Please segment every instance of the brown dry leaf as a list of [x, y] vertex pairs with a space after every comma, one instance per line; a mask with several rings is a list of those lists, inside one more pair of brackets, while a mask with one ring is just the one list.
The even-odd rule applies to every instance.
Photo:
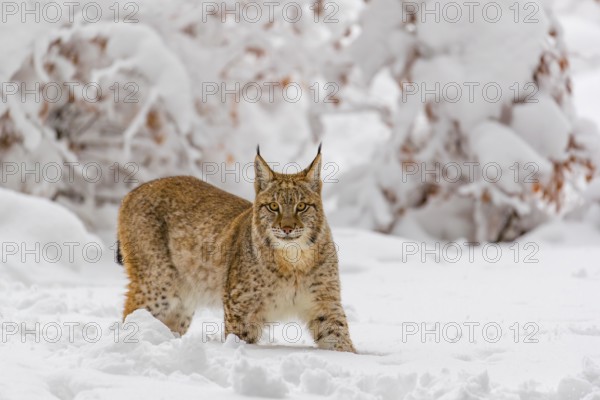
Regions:
[[565, 71], [569, 66], [569, 62], [567, 58], [565, 57], [561, 57], [559, 61], [559, 64], [561, 71]]
[[162, 124], [158, 112], [155, 110], [151, 110], [148, 114], [146, 120], [146, 126], [152, 131], [157, 131], [161, 128]]
[[257, 47], [250, 47], [246, 48], [246, 52], [247, 52], [254, 55], [256, 58], [260, 58], [264, 56], [265, 56], [266, 52], [264, 49]]
[[55, 70], [56, 66], [54, 63], [50, 62], [46, 62], [45, 64], [44, 62], [44, 69], [50, 74], [52, 74]]
[[536, 75], [540, 74], [541, 75], [545, 75], [549, 74], [549, 68], [545, 59], [544, 55], [543, 54], [540, 58], [540, 62], [537, 69], [536, 74]]
[[49, 103], [46, 101], [44, 101], [43, 104], [38, 113], [38, 115], [41, 120], [45, 120], [47, 117], [49, 113]]
[[313, 7], [313, 11], [315, 15], [320, 17], [323, 13], [324, 9], [324, 1], [322, 0], [318, 0], [314, 2]]
[[235, 103], [233, 103], [230, 109], [230, 110], [229, 114], [232, 121], [233, 125], [237, 127], [239, 123], [239, 116], [237, 111], [237, 107]]
[[437, 121], [437, 118], [433, 110], [433, 105], [431, 102], [427, 102], [425, 106], [425, 113], [428, 120], [428, 121], [433, 122]]
[[188, 25], [184, 27], [181, 31], [186, 34], [192, 37], [196, 37], [196, 29], [194, 24], [188, 24]]
[[490, 203], [492, 199], [488, 191], [486, 190], [482, 193], [481, 198], [482, 202], [485, 203]]
[[91, 40], [91, 44], [92, 43], [100, 47], [100, 48], [103, 52], [106, 48], [108, 40], [107, 38], [99, 36], [97, 36]]
[[165, 142], [166, 137], [163, 133], [159, 133], [159, 134], [153, 136], [153, 138], [154, 142], [160, 145]]
[[387, 188], [381, 188], [382, 192], [387, 201], [392, 204], [397, 202], [397, 200], [398, 200], [396, 195], [394, 192]]
[[289, 76], [285, 76], [280, 82], [283, 88], [287, 87], [291, 82], [291, 78]]

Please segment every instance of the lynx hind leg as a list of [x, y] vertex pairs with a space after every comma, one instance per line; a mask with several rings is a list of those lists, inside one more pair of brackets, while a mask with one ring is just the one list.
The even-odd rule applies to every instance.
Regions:
[[195, 309], [189, 306], [190, 302], [181, 291], [184, 284], [176, 268], [171, 262], [166, 242], [158, 233], [154, 234], [147, 232], [143, 237], [136, 238], [144, 246], [136, 245], [134, 250], [129, 242], [121, 240], [124, 264], [130, 281], [127, 292], [123, 318], [138, 309], [145, 309], [162, 322], [173, 332], [183, 335], [189, 328]]
[[165, 324], [172, 332], [177, 333], [181, 336], [186, 333], [191, 323], [195, 309], [185, 306], [180, 297], [165, 286], [161, 287], [151, 286], [134, 287], [130, 285], [127, 295], [124, 313], [124, 318], [132, 312], [138, 309], [146, 309], [156, 318]]

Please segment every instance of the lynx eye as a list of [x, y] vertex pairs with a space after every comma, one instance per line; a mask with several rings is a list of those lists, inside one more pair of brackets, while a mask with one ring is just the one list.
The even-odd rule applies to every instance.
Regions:
[[275, 212], [279, 210], [279, 204], [275, 202], [272, 202], [268, 204], [268, 207], [270, 210]]
[[301, 202], [296, 205], [296, 210], [299, 212], [305, 211], [307, 208], [308, 207], [306, 203], [302, 202]]

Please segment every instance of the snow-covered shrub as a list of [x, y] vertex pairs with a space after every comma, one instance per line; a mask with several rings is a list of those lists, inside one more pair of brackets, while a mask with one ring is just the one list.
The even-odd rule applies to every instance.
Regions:
[[[258, 142], [281, 163], [308, 158], [322, 138], [330, 148], [336, 147], [324, 122], [328, 117], [376, 115], [389, 130], [389, 140], [378, 147], [374, 159], [347, 174], [331, 193], [339, 209], [335, 222], [412, 236], [465, 237], [481, 240], [509, 240], [565, 209], [594, 170], [592, 129], [577, 120], [570, 104], [571, 86], [562, 35], [549, 9], [524, 1], [482, 2], [473, 12], [456, 21], [447, 3], [386, 0], [329, 2], [307, 0], [278, 3], [274, 8], [268, 3], [161, 1], [119, 4], [107, 1], [83, 3], [71, 10], [65, 4], [58, 20], [24, 23], [19, 13], [0, 25], [0, 34], [13, 40], [0, 41], [2, 92], [0, 107], [0, 154], [3, 186], [57, 200], [75, 211], [90, 227], [114, 226], [114, 218], [102, 218], [102, 205], [115, 206], [126, 192], [141, 182], [167, 175], [194, 174], [242, 195], [251, 195], [251, 185], [240, 186], [238, 180], [247, 178], [249, 157]], [[502, 17], [496, 22], [494, 11], [485, 8], [491, 4], [501, 4]], [[88, 4], [101, 4], [99, 19], [86, 8]], [[491, 100], [495, 89], [503, 91], [501, 98]], [[419, 12], [438, 8], [432, 15]]]
[[[125, 193], [139, 182], [163, 175], [192, 171], [199, 157], [203, 142], [195, 141], [191, 133], [199, 128], [199, 120], [195, 114], [189, 76], [180, 60], [155, 30], [144, 24], [115, 23], [107, 18], [91, 23], [82, 23], [82, 17], [71, 23], [44, 24], [40, 36], [15, 35], [15, 40], [26, 49], [15, 69], [3, 75], [5, 101], [2, 105], [0, 123], [2, 134], [3, 185], [26, 192], [55, 199], [74, 209], [91, 227], [105, 224], [95, 211], [105, 204], [117, 204]], [[22, 24], [18, 27], [23, 31], [35, 24]], [[69, 17], [68, 11], [64, 10], [64, 19]]]
[[[560, 29], [550, 9], [536, 3], [506, 1], [481, 3], [469, 13], [465, 7], [461, 18], [443, 3], [432, 1], [421, 3], [374, 0], [361, 15], [362, 34], [350, 46], [350, 57], [360, 69], [357, 80], [364, 86], [375, 85], [380, 79], [396, 87], [396, 99], [379, 106], [380, 117], [391, 126], [391, 141], [381, 145], [369, 166], [359, 166], [344, 179], [348, 184], [338, 186], [339, 212], [335, 220], [397, 234], [451, 239], [464, 238], [481, 241], [511, 240], [553, 216], [566, 212], [595, 172], [597, 156], [597, 136], [593, 128], [578, 120], [572, 108], [569, 64]], [[377, 42], [371, 58], [361, 57]]]
[[[283, 159], [292, 159], [310, 148], [312, 154], [319, 135], [312, 126], [319, 127], [317, 114], [323, 102], [313, 100], [324, 91], [310, 88], [315, 82], [322, 86], [320, 71], [328, 67], [337, 38], [343, 34], [341, 24], [327, 24], [320, 8], [304, 0], [283, 13], [281, 5], [270, 15], [269, 7], [262, 3], [262, 17], [257, 20], [249, 9], [237, 16], [225, 13], [242, 3], [231, 1], [226, 3], [175, 1], [118, 4], [108, 1], [92, 3], [102, 5], [101, 18], [79, 6], [73, 9], [63, 6], [61, 20], [48, 22], [41, 7], [41, 23], [23, 23], [20, 11], [0, 27], [3, 36], [13, 35], [14, 42], [2, 41], [2, 54], [11, 55], [0, 70], [4, 100], [0, 105], [0, 157], [3, 162], [2, 186], [58, 200], [72, 208], [92, 227], [105, 224], [96, 212], [104, 204], [117, 204], [124, 194], [138, 183], [159, 177], [178, 174], [206, 175], [203, 162], [218, 162], [217, 168], [241, 172], [236, 162], [250, 163], [256, 143], [279, 151]], [[205, 178], [225, 187], [222, 170]], [[294, 12], [300, 4], [304, 17], [295, 22]], [[36, 1], [26, 6], [34, 9]]]

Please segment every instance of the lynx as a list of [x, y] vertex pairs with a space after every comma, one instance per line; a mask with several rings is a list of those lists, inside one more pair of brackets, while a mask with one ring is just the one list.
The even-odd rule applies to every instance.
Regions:
[[145, 308], [174, 332], [183, 335], [188, 329], [195, 311], [200, 306], [215, 306], [224, 308], [225, 334], [233, 333], [248, 343], [256, 343], [260, 338], [265, 323], [295, 317], [306, 323], [318, 347], [331, 350], [355, 352], [349, 333], [346, 316], [341, 304], [337, 254], [329, 227], [324, 214], [321, 196], [321, 145], [318, 154], [307, 169], [295, 174], [275, 173], [261, 156], [258, 147], [255, 159], [255, 199], [253, 203], [219, 189], [201, 180], [187, 176], [169, 177], [148, 182], [131, 191], [123, 200], [118, 216], [118, 231], [119, 249], [129, 278], [124, 317], [139, 308]]

